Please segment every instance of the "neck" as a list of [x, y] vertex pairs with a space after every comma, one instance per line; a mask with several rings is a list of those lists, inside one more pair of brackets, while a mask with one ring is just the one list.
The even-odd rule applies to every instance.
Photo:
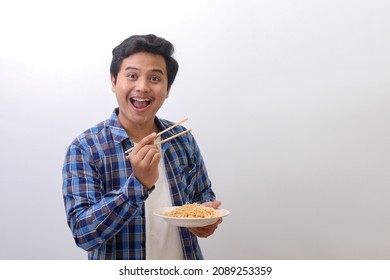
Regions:
[[135, 142], [140, 142], [143, 138], [152, 133], [158, 131], [157, 127], [153, 119], [150, 121], [142, 123], [138, 123], [122, 122], [120, 115], [119, 116], [119, 120], [124, 128], [129, 137]]
[[145, 137], [154, 132], [157, 132], [157, 129], [155, 125], [151, 126], [153, 127], [144, 128], [146, 127], [139, 128], [141, 127], [135, 127], [131, 129], [125, 129], [128, 135], [132, 140], [133, 141], [137, 143], [139, 142]]

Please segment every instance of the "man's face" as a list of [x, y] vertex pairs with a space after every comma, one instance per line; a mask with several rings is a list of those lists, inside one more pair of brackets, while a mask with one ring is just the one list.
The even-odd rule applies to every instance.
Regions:
[[165, 61], [162, 56], [144, 52], [139, 52], [128, 57], [123, 60], [116, 80], [111, 75], [112, 89], [116, 96], [119, 107], [119, 119], [123, 127], [129, 129], [134, 126], [151, 125], [154, 121], [154, 117], [168, 96], [168, 75]]

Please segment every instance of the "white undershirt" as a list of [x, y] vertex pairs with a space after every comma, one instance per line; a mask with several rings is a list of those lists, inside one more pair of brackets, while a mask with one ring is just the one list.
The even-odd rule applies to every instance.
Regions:
[[170, 189], [166, 174], [166, 170], [163, 158], [159, 161], [159, 177], [155, 185], [155, 189], [150, 194], [145, 203], [146, 234], [146, 259], [151, 260], [180, 260], [184, 259], [180, 236], [177, 227], [170, 225], [161, 218], [153, 215], [153, 211], [158, 208], [172, 206], [172, 202], [171, 198]]

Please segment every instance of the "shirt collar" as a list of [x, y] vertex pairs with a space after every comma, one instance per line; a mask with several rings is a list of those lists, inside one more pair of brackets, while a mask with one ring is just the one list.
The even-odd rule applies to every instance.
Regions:
[[[125, 130], [120, 123], [118, 117], [119, 112], [119, 108], [115, 108], [111, 115], [111, 116], [109, 120], [109, 126], [111, 130], [113, 136], [113, 140], [116, 142], [120, 143], [125, 140], [129, 138], [132, 143], [132, 141]], [[159, 130], [161, 131], [165, 129], [170, 126], [166, 123], [161, 121], [159, 118], [155, 117], [155, 122]]]
[[111, 115], [110, 119], [109, 120], [109, 126], [111, 130], [113, 138], [114, 141], [120, 143], [125, 140], [130, 138], [129, 137], [125, 130], [120, 123], [118, 118], [119, 108], [115, 108]]

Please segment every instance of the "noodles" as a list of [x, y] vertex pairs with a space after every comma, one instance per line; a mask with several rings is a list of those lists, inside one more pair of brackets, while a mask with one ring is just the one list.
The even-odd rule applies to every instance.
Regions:
[[192, 203], [194, 204], [186, 204], [175, 209], [169, 212], [165, 213], [165, 215], [170, 217], [185, 218], [209, 218], [218, 217], [218, 215], [214, 208], [204, 206], [197, 203]]

